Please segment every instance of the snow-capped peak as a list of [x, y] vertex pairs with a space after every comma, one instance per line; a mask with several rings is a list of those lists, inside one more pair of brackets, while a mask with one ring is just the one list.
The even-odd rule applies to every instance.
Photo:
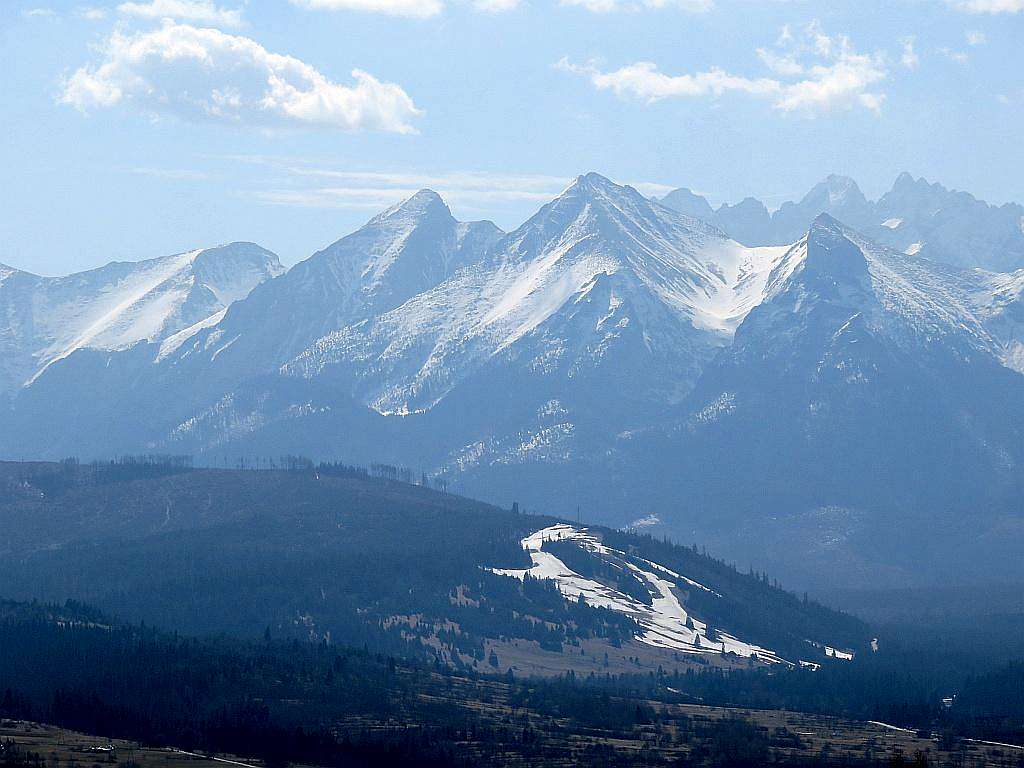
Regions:
[[286, 367], [290, 373], [312, 378], [335, 366], [364, 381], [367, 404], [386, 414], [430, 410], [458, 384], [498, 357], [529, 357], [554, 380], [560, 375], [581, 376], [615, 358], [671, 368], [671, 387], [661, 387], [656, 395], [637, 386], [630, 397], [673, 398], [689, 384], [703, 360], [728, 341], [746, 313], [761, 300], [768, 275], [786, 248], [748, 249], [728, 239], [714, 227], [654, 203], [630, 187], [618, 185], [597, 174], [586, 174], [473, 264], [391, 310], [320, 338]]
[[480, 249], [485, 249], [501, 235], [500, 230], [489, 222], [460, 223], [455, 220], [446, 204], [435, 191], [424, 189], [373, 218], [363, 227], [322, 250], [296, 268], [296, 278], [302, 280], [308, 275], [320, 275], [316, 280], [329, 282], [346, 318], [357, 319], [358, 313], [386, 311], [439, 283], [458, 269], [478, 257]]
[[0, 376], [0, 391], [34, 380], [49, 366], [82, 348], [121, 349], [143, 340], [158, 341], [223, 310], [227, 305], [247, 295], [255, 285], [283, 272], [277, 256], [251, 243], [234, 243], [210, 249], [200, 249], [134, 263], [115, 262], [94, 270], [55, 279], [23, 273], [25, 280], [0, 282], [0, 306], [7, 303], [20, 308], [11, 328], [0, 328], [0, 336], [10, 344], [8, 363]]
[[411, 221], [432, 215], [451, 217], [450, 209], [438, 193], [425, 187], [413, 195], [389, 208], [374, 218], [371, 222], [399, 217], [406, 218]]
[[809, 234], [812, 238], [817, 235], [819, 236], [828, 234], [835, 235], [843, 235], [846, 231], [846, 227], [834, 217], [828, 213], [822, 212], [817, 215], [812, 222], [809, 230]]
[[635, 192], [631, 186], [616, 184], [606, 177], [596, 172], [589, 172], [578, 176], [562, 195], [575, 191], [582, 194], [592, 194], [616, 196], [627, 193], [627, 191]]

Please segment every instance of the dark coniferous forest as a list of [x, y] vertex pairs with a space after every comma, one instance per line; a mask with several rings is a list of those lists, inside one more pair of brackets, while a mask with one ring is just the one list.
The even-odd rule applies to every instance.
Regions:
[[[0, 464], [3, 522], [15, 533], [3, 544], [0, 589], [15, 598], [0, 609], [2, 715], [140, 743], [246, 756], [270, 765], [567, 765], [593, 758], [610, 765], [894, 765], [901, 760], [940, 765], [979, 740], [1014, 744], [1024, 741], [1020, 627], [1010, 618], [984, 626], [987, 642], [975, 642], [954, 623], [932, 632], [896, 624], [874, 626], [784, 589], [768, 574], [741, 571], [701, 550], [636, 533], [591, 529], [626, 559], [606, 561], [567, 540], [544, 545], [568, 567], [649, 606], [656, 598], [623, 562], [652, 563], [704, 586], [685, 591], [687, 610], [793, 658], [818, 658], [814, 664], [764, 663], [742, 657], [660, 652], [636, 642], [643, 628], [629, 615], [564, 598], [551, 581], [498, 575], [489, 569], [529, 567], [520, 539], [556, 520], [472, 502], [434, 487], [404, 482], [398, 468], [361, 468], [290, 457], [267, 469], [200, 469], [183, 457], [127, 457], [110, 463]], [[898, 747], [876, 737], [839, 737], [867, 720], [884, 722], [927, 741]], [[822, 635], [854, 654], [849, 662], [829, 658], [801, 638]], [[795, 720], [772, 724], [755, 712], [790, 712]], [[831, 718], [830, 735], [805, 730], [820, 717]], [[32, 764], [13, 744], [4, 759]]]

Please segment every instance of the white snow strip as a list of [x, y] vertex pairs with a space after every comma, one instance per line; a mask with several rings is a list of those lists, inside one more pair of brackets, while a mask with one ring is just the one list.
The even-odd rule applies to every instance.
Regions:
[[834, 648], [830, 646], [825, 646], [825, 650], [826, 656], [846, 661], [853, 660], [854, 656], [854, 653]]
[[879, 721], [868, 720], [867, 723], [886, 729], [898, 732], [911, 734], [915, 734], [916, 732], [910, 729], [899, 727]]
[[964, 741], [991, 746], [1020, 750], [1024, 750], [1024, 746], [1000, 742], [965, 738]]
[[241, 767], [242, 768], [259, 768], [257, 766], [247, 763], [221, 758], [204, 755], [199, 753], [191, 752], [175, 748], [168, 748], [173, 753], [190, 756], [199, 759], [212, 761]]
[[153, 363], [158, 363], [175, 352], [188, 340], [204, 329], [216, 325], [223, 319], [227, 312], [227, 306], [220, 311], [170, 336], [162, 342]]
[[113, 294], [115, 304], [102, 308], [102, 314], [95, 318], [75, 336], [63, 342], [61, 346], [47, 351], [45, 362], [25, 384], [30, 385], [52, 364], [67, 357], [77, 350], [89, 346], [97, 336], [108, 331], [119, 320], [134, 308], [142, 309], [133, 324], [137, 327], [127, 336], [133, 341], [150, 336], [159, 330], [159, 325], [169, 313], [169, 306], [179, 298], [172, 294], [163, 294], [149, 306], [141, 306], [143, 301], [162, 285], [194, 260], [202, 251], [196, 250], [157, 262], [157, 267], [143, 273], [138, 279]]
[[[708, 588], [652, 561], [631, 557], [620, 551], [606, 546], [586, 530], [566, 524], [557, 524], [532, 533], [522, 540], [522, 547], [529, 553], [533, 565], [527, 569], [489, 569], [496, 574], [522, 579], [527, 575], [534, 578], [553, 581], [564, 596], [574, 600], [582, 599], [589, 605], [624, 613], [635, 619], [641, 628], [638, 640], [647, 645], [689, 653], [735, 654], [747, 658], [756, 658], [773, 663], [788, 663], [772, 651], [738, 639], [730, 634], [718, 631], [715, 639], [709, 638], [707, 624], [689, 614], [678, 597], [679, 582], [711, 592]], [[572, 540], [584, 549], [599, 555], [610, 565], [627, 568], [650, 587], [653, 602], [649, 606], [622, 592], [576, 573], [557, 557], [542, 549], [546, 543]], [[638, 561], [652, 570], [637, 565], [633, 560]]]

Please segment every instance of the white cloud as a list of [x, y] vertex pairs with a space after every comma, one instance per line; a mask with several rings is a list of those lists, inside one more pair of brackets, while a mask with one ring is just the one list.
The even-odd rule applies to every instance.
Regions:
[[519, 0], [474, 0], [472, 5], [476, 10], [488, 13], [500, 13], [510, 11], [516, 9], [520, 4]]
[[[294, 159], [257, 156], [238, 156], [228, 159], [268, 166], [283, 176], [288, 183], [277, 188], [252, 191], [246, 195], [267, 204], [296, 207], [327, 208], [381, 209], [410, 196], [423, 187], [434, 189], [447, 201], [463, 208], [491, 213], [511, 203], [535, 205], [546, 203], [559, 194], [572, 182], [573, 176], [498, 173], [470, 171], [424, 172], [408, 170], [388, 171], [367, 171], [326, 168]], [[646, 195], [656, 194], [663, 195], [672, 190], [674, 186], [652, 182], [636, 182], [632, 185]]]
[[965, 12], [977, 14], [1015, 14], [1024, 11], [1024, 0], [950, 0], [950, 5]]
[[[292, 4], [311, 10], [358, 11], [414, 18], [427, 18], [435, 16], [443, 12], [445, 8], [445, 0], [291, 0]], [[521, 0], [468, 0], [468, 6], [474, 10], [485, 13], [496, 14], [511, 11], [519, 7]], [[598, 2], [614, 2], [617, 0], [594, 0]], [[659, 0], [649, 0], [654, 3]]]
[[562, 5], [582, 7], [594, 13], [608, 13], [621, 10], [634, 11], [644, 8], [654, 9], [671, 8], [677, 8], [687, 12], [696, 13], [702, 13], [710, 11], [714, 6], [713, 0], [560, 0]]
[[901, 40], [903, 48], [900, 59], [900, 63], [907, 69], [915, 69], [919, 66], [920, 60], [919, 56], [915, 50], [915, 39], [912, 35]]
[[[665, 184], [656, 182], [631, 182], [628, 184], [647, 197], [662, 197], [678, 188], [678, 185]], [[696, 191], [695, 194], [701, 194]]]
[[621, 98], [634, 98], [650, 103], [672, 97], [716, 97], [732, 92], [770, 100], [774, 108], [783, 112], [804, 114], [810, 116], [858, 106], [876, 112], [880, 110], [886, 94], [873, 91], [873, 87], [888, 77], [884, 56], [879, 53], [871, 55], [856, 52], [846, 35], [828, 36], [815, 21], [804, 28], [798, 39], [789, 28], [784, 28], [774, 51], [759, 48], [758, 55], [776, 77], [750, 77], [735, 75], [715, 66], [703, 72], [671, 75], [659, 71], [656, 64], [643, 60], [609, 72], [601, 71], [594, 63], [574, 64], [564, 57], [556, 67], [588, 78], [596, 89], [611, 91]]
[[211, 175], [207, 172], [189, 169], [160, 168], [152, 167], [137, 167], [129, 169], [129, 172], [136, 175], [146, 176], [162, 180], [183, 181], [201, 181], [210, 179]]
[[265, 190], [252, 193], [255, 198], [267, 203], [305, 207], [338, 208], [380, 208], [405, 198], [424, 188], [434, 189], [449, 201], [475, 206], [498, 201], [546, 202], [563, 190], [572, 179], [568, 177], [541, 175], [522, 175], [459, 171], [435, 173], [408, 171], [357, 171], [326, 168], [285, 159], [255, 157], [242, 159], [270, 166], [291, 176], [290, 188]]
[[695, 13], [704, 13], [710, 11], [714, 6], [713, 0], [644, 0], [644, 6], [656, 9], [670, 7], [678, 8], [684, 11]]
[[76, 12], [79, 17], [92, 21], [97, 21], [105, 19], [107, 14], [105, 9], [97, 7], [81, 7]]
[[481, 175], [479, 179], [489, 179], [487, 186], [476, 183], [462, 184], [458, 178], [459, 174], [452, 174], [453, 178], [437, 177], [426, 183], [401, 184], [374, 186], [357, 182], [350, 185], [333, 184], [321, 186], [259, 190], [250, 193], [251, 197], [263, 203], [281, 206], [336, 209], [364, 209], [379, 210], [409, 197], [424, 187], [434, 188], [447, 202], [473, 209], [479, 209], [497, 204], [517, 203], [544, 204], [564, 189], [567, 180], [563, 179], [555, 186], [539, 189], [529, 181], [523, 187], [515, 181]]
[[979, 46], [984, 45], [987, 41], [987, 37], [985, 33], [977, 30], [970, 30], [965, 33], [965, 38], [968, 45], [973, 46]]
[[149, 0], [149, 2], [124, 2], [116, 8], [121, 14], [150, 19], [173, 19], [183, 21], [232, 27], [240, 26], [242, 22], [242, 9], [227, 9], [216, 6], [212, 0]]
[[[338, 10], [371, 12], [389, 15], [419, 18], [425, 18], [437, 15], [442, 11], [444, 6], [442, 0], [292, 0], [293, 4], [309, 9], [318, 10]], [[499, 5], [501, 0], [496, 0]]]
[[777, 74], [786, 77], [792, 77], [802, 74], [804, 71], [803, 65], [798, 62], [792, 54], [778, 54], [764, 48], [759, 48], [757, 51], [758, 56], [765, 64], [770, 69]]
[[689, 96], [720, 95], [728, 91], [737, 91], [758, 95], [769, 95], [779, 92], [779, 82], [765, 78], [753, 80], [728, 74], [723, 70], [714, 68], [706, 72], [673, 76], [659, 72], [656, 63], [642, 61], [631, 64], [612, 72], [601, 72], [594, 64], [576, 65], [564, 57], [555, 65], [560, 69], [589, 77], [593, 85], [600, 90], [610, 90], [622, 98], [633, 97], [650, 103], [669, 97]]
[[966, 52], [949, 49], [945, 47], [938, 49], [938, 52], [944, 56], [957, 64], [966, 65], [970, 59]]
[[255, 126], [317, 126], [347, 130], [372, 129], [404, 133], [415, 132], [411, 121], [421, 114], [405, 91], [396, 84], [383, 82], [360, 70], [352, 70], [352, 85], [337, 84], [311, 66], [294, 57], [272, 53], [253, 40], [216, 30], [166, 21], [160, 29], [130, 35], [116, 29], [101, 48], [101, 62], [80, 67], [65, 80], [59, 101], [84, 111], [124, 104], [156, 116], [169, 114], [195, 120], [208, 120]]
[[23, 10], [21, 14], [24, 18], [55, 19], [59, 16], [53, 9], [41, 7]]

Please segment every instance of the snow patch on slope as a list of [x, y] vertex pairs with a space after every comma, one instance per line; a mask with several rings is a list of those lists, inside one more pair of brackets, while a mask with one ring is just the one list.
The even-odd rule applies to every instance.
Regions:
[[277, 256], [251, 243], [235, 243], [210, 249], [200, 249], [135, 263], [116, 262], [91, 271], [55, 278], [19, 273], [19, 280], [0, 280], [0, 306], [5, 303], [22, 308], [6, 329], [0, 322], [0, 340], [7, 336], [11, 345], [3, 351], [18, 362], [10, 371], [11, 379], [0, 382], [0, 390], [5, 386], [31, 385], [49, 367], [81, 349], [123, 350], [141, 341], [159, 341], [216, 314], [231, 303], [247, 296], [254, 286], [282, 272]]
[[615, 364], [636, 366], [637, 356], [669, 369], [658, 381], [672, 382], [676, 390], [633, 394], [662, 402], [679, 400], [697, 375], [701, 362], [730, 341], [738, 325], [763, 298], [771, 277], [790, 251], [787, 247], [745, 248], [706, 224], [652, 203], [631, 189], [595, 176], [585, 176], [516, 231], [444, 280], [389, 311], [328, 333], [283, 367], [286, 374], [315, 379], [333, 367], [354, 384], [354, 395], [381, 414], [420, 413], [434, 408], [457, 387], [497, 359], [523, 360], [537, 376], [574, 376]]
[[161, 344], [154, 362], [160, 362], [174, 353], [186, 342], [202, 330], [217, 325], [223, 319], [227, 312], [227, 306], [220, 311], [166, 338]]
[[[527, 577], [553, 581], [567, 599], [581, 599], [589, 605], [626, 614], [636, 620], [641, 629], [638, 640], [644, 644], [689, 653], [732, 654], [778, 664], [785, 661], [772, 651], [719, 631], [710, 638], [707, 624], [688, 613], [677, 595], [677, 590], [694, 587], [711, 592], [707, 587], [648, 560], [631, 557], [622, 552], [604, 545], [586, 529], [566, 524], [557, 524], [532, 533], [521, 541], [534, 564], [528, 569], [491, 569], [493, 573], [520, 579]], [[582, 548], [629, 570], [647, 585], [652, 595], [652, 605], [648, 606], [625, 593], [576, 573], [557, 557], [543, 548], [547, 542], [572, 540]]]
[[165, 291], [156, 291], [191, 264], [201, 251], [197, 250], [152, 262], [112, 285], [107, 285], [87, 303], [69, 302], [62, 307], [64, 311], [51, 320], [55, 333], [52, 343], [38, 354], [41, 365], [26, 383], [31, 384], [52, 364], [85, 347], [93, 346], [110, 349], [121, 349], [137, 341], [151, 339], [158, 333], [174, 307], [184, 300], [187, 289], [183, 286], [174, 286]]

